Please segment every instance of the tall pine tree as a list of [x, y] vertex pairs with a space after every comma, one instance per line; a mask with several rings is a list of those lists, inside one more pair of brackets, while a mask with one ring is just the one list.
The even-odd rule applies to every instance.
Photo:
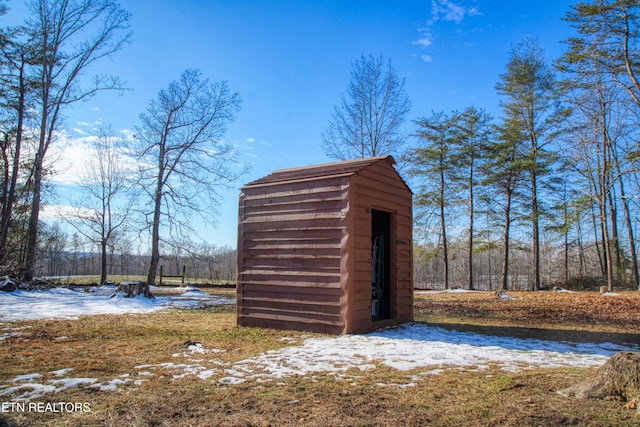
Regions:
[[540, 181], [549, 174], [551, 165], [557, 157], [550, 149], [551, 145], [560, 133], [562, 121], [568, 114], [568, 110], [560, 107], [556, 81], [551, 69], [544, 59], [544, 51], [535, 39], [527, 38], [513, 48], [506, 72], [502, 74], [496, 88], [504, 98], [501, 104], [506, 122], [511, 126], [516, 126], [518, 133], [524, 136], [530, 145], [523, 165], [529, 177], [530, 193], [529, 201], [532, 236], [533, 270], [534, 282], [531, 286], [536, 290], [541, 289], [540, 270], [540, 218], [542, 209], [540, 199]]
[[407, 154], [407, 159], [411, 165], [409, 175], [420, 179], [421, 183], [415, 200], [416, 207], [422, 211], [422, 216], [435, 214], [438, 218], [443, 262], [443, 289], [449, 289], [449, 270], [447, 225], [448, 209], [452, 203], [452, 198], [450, 192], [450, 178], [453, 166], [451, 148], [451, 124], [450, 119], [444, 112], [433, 112], [431, 116], [418, 119], [415, 123], [418, 127], [416, 135], [419, 141], [419, 147], [412, 150]]

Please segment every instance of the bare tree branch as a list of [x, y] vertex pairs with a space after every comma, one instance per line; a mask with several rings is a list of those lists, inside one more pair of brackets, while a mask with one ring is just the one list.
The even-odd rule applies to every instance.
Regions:
[[178, 80], [171, 83], [167, 89], [160, 91], [157, 98], [151, 101], [145, 113], [140, 115], [141, 124], [137, 131], [138, 153], [143, 162], [155, 164], [154, 168], [142, 171], [141, 182], [150, 197], [149, 201], [153, 206], [153, 214], [147, 217], [148, 225], [151, 230], [151, 259], [147, 281], [148, 285], [154, 284], [160, 255], [160, 227], [168, 227], [170, 234], [190, 228], [189, 213], [198, 213], [204, 220], [213, 221], [220, 198], [216, 189], [227, 186], [241, 176], [246, 170], [235, 171], [228, 165], [235, 164], [238, 155], [232, 145], [223, 140], [227, 125], [232, 121], [240, 107], [241, 100], [238, 93], [232, 93], [225, 82], [210, 83], [207, 79], [203, 79], [199, 70], [188, 69], [183, 72]]
[[343, 160], [364, 157], [398, 153], [405, 142], [405, 136], [400, 132], [412, 105], [404, 88], [405, 80], [399, 78], [390, 61], [385, 61], [382, 55], [376, 57], [370, 56], [363, 56], [352, 64], [351, 79], [347, 89], [347, 93], [343, 94], [339, 106], [334, 106], [329, 124], [322, 136], [323, 141], [322, 146], [326, 154], [330, 157]]

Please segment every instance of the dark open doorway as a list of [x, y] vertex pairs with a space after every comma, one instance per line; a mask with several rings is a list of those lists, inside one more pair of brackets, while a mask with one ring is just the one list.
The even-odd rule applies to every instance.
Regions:
[[371, 309], [372, 321], [388, 319], [392, 318], [391, 302], [392, 298], [392, 286], [391, 282], [392, 262], [393, 257], [391, 241], [391, 234], [392, 214], [387, 212], [372, 210], [372, 302]]

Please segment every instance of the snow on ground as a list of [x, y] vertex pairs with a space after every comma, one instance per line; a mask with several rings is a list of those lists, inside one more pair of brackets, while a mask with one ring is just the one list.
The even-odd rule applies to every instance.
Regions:
[[[483, 371], [492, 366], [511, 372], [535, 368], [580, 367], [599, 367], [614, 353], [625, 350], [640, 351], [640, 345], [623, 346], [609, 343], [595, 344], [481, 335], [475, 333], [453, 331], [418, 323], [411, 323], [365, 334], [315, 338], [308, 338], [302, 341], [286, 336], [282, 340], [286, 347], [236, 362], [225, 362], [217, 356], [224, 351], [207, 347], [200, 343], [192, 343], [183, 352], [172, 354], [172, 361], [148, 360], [136, 367], [134, 372], [124, 373], [108, 381], [100, 382], [95, 378], [75, 378], [71, 367], [47, 373], [31, 372], [0, 383], [0, 397], [9, 396], [14, 400], [28, 400], [73, 387], [87, 387], [106, 392], [120, 390], [124, 387], [136, 387], [152, 377], [170, 374], [173, 381], [191, 377], [225, 386], [253, 381], [257, 386], [265, 382], [277, 382], [289, 376], [333, 375], [338, 381], [357, 382], [357, 372], [371, 370], [383, 365], [407, 373], [407, 383], [392, 386], [407, 387], [447, 369]], [[155, 299], [110, 297], [113, 287], [104, 287], [92, 293], [81, 290], [58, 289], [46, 292], [16, 292], [8, 294], [0, 293], [0, 322], [58, 317], [69, 318], [90, 314], [147, 312], [172, 307], [188, 307], [235, 303], [234, 299], [212, 296], [192, 288], [185, 288], [176, 295], [160, 295]], [[20, 332], [11, 328], [9, 323], [0, 323], [0, 337]]]
[[347, 383], [357, 383], [358, 371], [372, 370], [382, 365], [407, 372], [406, 382], [399, 384], [379, 384], [385, 386], [410, 387], [432, 375], [437, 375], [447, 368], [468, 371], [486, 371], [491, 365], [510, 372], [517, 372], [525, 369], [571, 367], [585, 368], [601, 366], [611, 355], [624, 350], [640, 351], [640, 347], [632, 345], [624, 346], [609, 343], [593, 344], [479, 335], [475, 333], [453, 331], [417, 323], [410, 323], [398, 327], [388, 328], [368, 334], [318, 338], [309, 338], [297, 345], [295, 339], [282, 340], [292, 345], [236, 362], [225, 362], [215, 357], [224, 350], [206, 348], [199, 342], [187, 347], [186, 351], [172, 355], [173, 361], [158, 363], [154, 361], [136, 366], [134, 372], [122, 374], [112, 380], [100, 382], [95, 378], [75, 378], [70, 367], [45, 374], [31, 373], [18, 376], [0, 385], [0, 398], [11, 395], [13, 400], [29, 400], [74, 387], [86, 387], [106, 392], [120, 390], [124, 387], [137, 387], [150, 378], [169, 375], [174, 381], [189, 377], [213, 382], [220, 386], [229, 386], [252, 381], [256, 386], [268, 382], [278, 383], [287, 377], [327, 374]]
[[265, 353], [256, 357], [237, 362], [230, 368], [225, 369], [226, 375], [219, 382], [231, 384], [253, 380], [262, 381], [294, 375], [305, 375], [323, 372], [338, 374], [344, 373], [351, 368], [368, 371], [382, 364], [401, 371], [418, 370], [432, 371], [447, 368], [486, 370], [493, 364], [504, 370], [514, 372], [530, 368], [589, 367], [602, 365], [609, 356], [617, 352], [634, 348], [609, 343], [597, 344], [546, 341], [537, 339], [489, 336], [466, 332], [453, 331], [416, 323], [412, 323], [363, 335], [347, 335], [334, 338], [319, 338], [307, 339], [303, 344]]
[[119, 386], [127, 383], [132, 382], [137, 386], [141, 385], [141, 381], [135, 381], [125, 374], [117, 378], [106, 383], [99, 383], [96, 378], [87, 378], [65, 377], [66, 374], [74, 370], [70, 368], [66, 368], [58, 371], [51, 372], [47, 375], [55, 377], [42, 381], [43, 375], [39, 374], [30, 374], [20, 375], [10, 380], [4, 384], [0, 384], [0, 398], [7, 396], [11, 396], [11, 401], [29, 401], [40, 397], [47, 394], [57, 393], [67, 389], [78, 387], [85, 387], [95, 389], [101, 391], [117, 391]]
[[[108, 314], [142, 313], [156, 311], [168, 308], [191, 308], [235, 304], [235, 298], [229, 298], [207, 294], [193, 287], [173, 288], [171, 294], [164, 294], [162, 290], [152, 288], [152, 292], [158, 291], [155, 299], [147, 299], [142, 297], [132, 298], [126, 298], [119, 294], [115, 295], [115, 286], [101, 286], [92, 288], [87, 292], [83, 289], [56, 288], [46, 291], [30, 291], [0, 292], [0, 322], [12, 322], [16, 321], [55, 318], [73, 319], [83, 315]], [[0, 332], [0, 340], [9, 336]]]

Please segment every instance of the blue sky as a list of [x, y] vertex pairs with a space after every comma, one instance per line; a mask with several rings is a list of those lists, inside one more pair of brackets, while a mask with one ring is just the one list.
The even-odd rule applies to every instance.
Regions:
[[[281, 168], [300, 166], [330, 161], [320, 149], [321, 135], [328, 123], [331, 110], [348, 84], [351, 63], [362, 55], [383, 55], [391, 60], [398, 74], [406, 79], [406, 88], [413, 105], [406, 127], [409, 133], [413, 127], [411, 121], [435, 111], [461, 110], [472, 105], [499, 116], [499, 100], [494, 86], [505, 69], [511, 47], [526, 36], [537, 37], [550, 59], [558, 57], [565, 48], [560, 42], [572, 34], [571, 28], [561, 19], [575, 1], [543, 0], [534, 2], [513, 0], [412, 0], [393, 1], [373, 0], [297, 0], [121, 0], [121, 6], [131, 12], [132, 43], [94, 68], [92, 72], [117, 74], [132, 90], [123, 95], [102, 94], [67, 111], [66, 129], [70, 139], [84, 137], [98, 123], [110, 125], [117, 131], [131, 130], [150, 101], [186, 68], [196, 68], [213, 81], [226, 80], [232, 90], [239, 92], [243, 98], [242, 109], [225, 137], [237, 146], [242, 160], [252, 165], [251, 171], [236, 187]], [[200, 237], [213, 244], [236, 246], [238, 188], [226, 193], [216, 229], [203, 228]], [[6, 23], [19, 19], [24, 10], [21, 0], [9, 0], [11, 10], [4, 19]], [[56, 203], [65, 204], [62, 196]]]

